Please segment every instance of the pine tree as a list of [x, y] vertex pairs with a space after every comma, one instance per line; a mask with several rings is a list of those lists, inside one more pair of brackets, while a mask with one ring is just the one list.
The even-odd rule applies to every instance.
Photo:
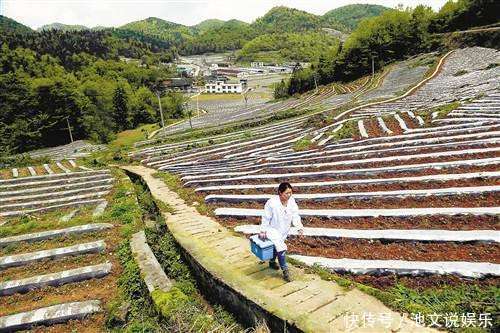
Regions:
[[128, 98], [125, 90], [122, 86], [118, 86], [114, 91], [113, 100], [113, 117], [115, 124], [116, 131], [120, 131], [129, 128], [129, 119]]

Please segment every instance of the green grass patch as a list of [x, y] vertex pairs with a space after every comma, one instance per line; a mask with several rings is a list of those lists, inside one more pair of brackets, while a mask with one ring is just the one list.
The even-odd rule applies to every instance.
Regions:
[[[116, 134], [116, 139], [112, 141], [109, 145], [110, 148], [126, 147], [130, 147], [134, 143], [138, 141], [147, 139], [147, 135], [153, 131], [158, 129], [161, 127], [157, 124], [145, 124], [147, 125], [142, 125], [134, 129], [123, 131]], [[173, 121], [169, 119], [166, 122]]]
[[466, 70], [461, 70], [457, 71], [457, 72], [452, 75], [456, 77], [461, 76], [466, 74], [469, 72]]
[[432, 120], [432, 113], [437, 112], [439, 113], [437, 118], [436, 119], [445, 117], [452, 111], [456, 109], [461, 106], [461, 102], [454, 102], [450, 103], [439, 106], [421, 111], [418, 111], [416, 114], [420, 116], [424, 119], [425, 124], [430, 124]]
[[317, 146], [316, 145], [313, 141], [312, 143], [312, 138], [309, 136], [307, 136], [297, 141], [293, 144], [293, 150], [296, 151], [303, 151], [315, 148]]
[[[211, 93], [205, 93], [207, 94], [203, 94], [199, 95], [198, 100], [199, 102], [208, 101], [220, 101], [237, 100], [241, 100], [244, 102], [243, 96], [241, 94], [237, 93], [223, 93], [219, 94]], [[192, 99], [195, 103], [197, 98], [192, 98]]]
[[344, 125], [342, 127], [342, 128], [336, 132], [331, 134], [332, 136], [332, 141], [337, 141], [354, 137], [358, 130], [357, 121], [355, 120], [350, 120], [342, 124]]

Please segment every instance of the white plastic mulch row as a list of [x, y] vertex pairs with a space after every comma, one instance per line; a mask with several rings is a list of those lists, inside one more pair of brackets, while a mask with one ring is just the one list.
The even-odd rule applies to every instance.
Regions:
[[401, 118], [399, 114], [395, 114], [394, 117], [397, 121], [399, 125], [404, 132], [407, 132], [409, 129], [406, 124], [404, 120], [404, 119]]
[[[364, 151], [370, 149], [377, 149], [397, 147], [413, 145], [421, 145], [433, 143], [438, 143], [444, 141], [457, 141], [476, 138], [485, 138], [492, 137], [494, 138], [500, 136], [500, 131], [496, 130], [497, 131], [483, 131], [476, 133], [460, 134], [456, 135], [431, 137], [429, 138], [405, 140], [401, 137], [395, 142], [389, 142], [369, 143], [365, 140], [354, 142], [341, 143], [334, 146], [327, 146], [327, 148], [321, 151], [312, 151], [300, 153], [288, 154], [283, 154], [283, 156], [277, 157], [269, 157], [268, 160], [288, 160], [291, 158], [303, 158], [311, 156], [317, 156], [343, 152]], [[460, 133], [464, 132], [461, 128]], [[392, 136], [395, 138], [398, 136]]]
[[471, 278], [481, 278], [487, 276], [500, 276], [500, 265], [484, 262], [443, 261], [430, 262], [418, 261], [392, 260], [371, 260], [349, 259], [336, 259], [298, 255], [291, 255], [292, 258], [300, 261], [310, 266], [319, 265], [333, 271], [344, 273], [345, 272], [356, 274], [371, 274], [378, 275], [387, 274], [410, 275], [416, 276], [420, 275], [435, 274], [443, 275], [450, 274]]
[[[489, 242], [500, 243], [500, 231], [492, 230], [470, 230], [464, 231], [429, 229], [350, 229], [325, 228], [316, 228], [304, 227], [302, 235], [308, 237], [346, 238], [361, 239], [376, 239], [396, 241], [400, 240], [409, 241], [455, 242]], [[242, 225], [234, 227], [234, 231], [246, 234], [255, 234], [260, 232], [260, 225]], [[289, 232], [289, 235], [295, 236], [299, 234], [296, 228], [292, 227]]]
[[500, 147], [494, 147], [490, 148], [486, 148], [470, 149], [455, 151], [446, 151], [442, 152], [430, 153], [407, 155], [402, 155], [385, 157], [377, 158], [370, 158], [358, 160], [350, 160], [330, 162], [320, 163], [298, 164], [292, 164], [284, 166], [270, 167], [271, 169], [276, 168], [296, 168], [319, 167], [342, 165], [349, 165], [360, 164], [373, 163], [386, 162], [408, 160], [414, 159], [447, 157], [454, 156], [476, 154], [485, 153], [496, 152], [500, 151]]
[[[435, 181], [439, 182], [453, 180], [461, 180], [477, 178], [495, 178], [500, 177], [500, 171], [498, 172], [479, 172], [455, 174], [443, 174], [422, 176], [410, 177], [381, 178], [375, 179], [358, 179], [333, 181], [313, 182], [301, 182], [293, 183], [293, 188], [314, 187], [320, 187], [344, 185], [371, 185], [410, 182], [431, 182]], [[276, 190], [279, 184], [275, 183], [276, 184], [241, 184], [199, 187], [194, 190], [197, 191], [207, 191], [230, 190], [259, 189], [272, 188]]]
[[358, 120], [358, 127], [360, 135], [364, 138], [368, 138], [369, 136], [364, 125], [364, 124], [363, 120]]
[[[327, 193], [300, 193], [292, 195], [297, 201], [306, 200], [326, 200], [347, 198], [358, 199], [368, 199], [381, 197], [384, 198], [398, 198], [435, 196], [462, 195], [481, 194], [492, 193], [500, 191], [500, 185], [495, 185], [491, 186], [465, 187], [438, 188], [436, 189], [410, 190], [381, 191], [371, 192], [349, 192]], [[225, 195], [221, 194], [214, 194], [205, 196], [205, 202], [223, 201], [228, 202], [257, 201], [266, 201], [274, 196], [270, 194], [229, 194]]]
[[[355, 165], [375, 163], [399, 161], [406, 161], [414, 159], [432, 158], [436, 158], [456, 156], [496, 152], [500, 151], [500, 147], [470, 149], [455, 151], [448, 151], [432, 153], [405, 155], [400, 155], [384, 157], [369, 158], [357, 160], [349, 160], [320, 163], [298, 164], [291, 161], [289, 163], [283, 162], [274, 164], [281, 164], [283, 165], [275, 166], [259, 165], [255, 166], [260, 170], [265, 169], [278, 169], [311, 168], [328, 167], [342, 165]], [[181, 180], [186, 180], [201, 179], [205, 178], [235, 175], [244, 175], [250, 173], [247, 171], [243, 171], [241, 172], [236, 172], [230, 173], [226, 172], [214, 173], [209, 173], [198, 175], [183, 176]], [[399, 166], [391, 166], [387, 168], [396, 168]]]
[[380, 127], [384, 132], [385, 133], [390, 135], [394, 132], [388, 128], [385, 123], [382, 117], [377, 117], [377, 121]]
[[[447, 216], [464, 215], [473, 215], [477, 216], [486, 215], [500, 215], [500, 207], [442, 207], [436, 208], [412, 208], [390, 209], [303, 209], [299, 210], [299, 215], [303, 217], [307, 216], [312, 217], [341, 218], [372, 217], [403, 217], [434, 216], [443, 215]], [[262, 209], [256, 209], [236, 208], [222, 207], [215, 210], [215, 215], [219, 216], [252, 217], [261, 217], [264, 212]]]
[[227, 147], [226, 146], [217, 148], [204, 150], [189, 154], [183, 154], [177, 157], [172, 157], [166, 156], [161, 159], [152, 162], [148, 162], [148, 159], [142, 160], [141, 162], [145, 163], [149, 166], [165, 166], [172, 165], [174, 161], [184, 160], [195, 157], [200, 156], [206, 156], [217, 152], [219, 154], [227, 154], [234, 151], [241, 151], [242, 147], [259, 143], [271, 141], [280, 139], [291, 138], [297, 133], [304, 130], [299, 129], [298, 130], [294, 130], [285, 133], [281, 133], [267, 137], [254, 140], [246, 141], [240, 143], [236, 143]]
[[417, 145], [409, 145], [400, 147], [376, 149], [370, 149], [359, 151], [337, 154], [327, 151], [323, 154], [319, 156], [309, 155], [312, 157], [306, 157], [298, 155], [293, 156], [286, 159], [279, 157], [268, 157], [267, 159], [275, 162], [262, 163], [257, 166], [261, 167], [267, 167], [275, 165], [286, 165], [294, 161], [299, 162], [303, 162], [335, 158], [338, 160], [346, 159], [350, 160], [349, 158], [362, 156], [364, 159], [372, 155], [383, 155], [389, 153], [404, 152], [408, 153], [425, 149], [433, 149], [442, 148], [453, 149], [460, 146], [461, 148], [495, 144], [500, 143], [500, 137], [486, 139], [481, 138], [474, 140], [466, 140], [458, 142], [432, 143]]
[[[311, 172], [282, 173], [270, 174], [245, 175], [248, 173], [242, 173], [246, 176], [226, 178], [200, 179], [196, 180], [192, 178], [184, 184], [187, 185], [195, 183], [212, 182], [219, 182], [245, 180], [258, 179], [288, 178], [293, 177], [319, 177], [327, 175], [340, 175], [373, 174], [389, 172], [394, 172], [431, 169], [439, 169], [451, 167], [476, 166], [495, 165], [500, 163], [500, 158], [485, 158], [483, 159], [478, 159], [454, 161], [429, 163], [404, 165], [385, 167], [356, 169], [334, 170]], [[182, 180], [187, 180], [189, 179], [183, 176]]]

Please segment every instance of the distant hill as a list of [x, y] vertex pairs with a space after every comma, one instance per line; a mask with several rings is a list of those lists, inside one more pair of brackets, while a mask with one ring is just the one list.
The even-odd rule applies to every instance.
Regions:
[[390, 9], [390, 8], [378, 5], [364, 4], [353, 4], [340, 7], [327, 12], [322, 16], [324, 22], [339, 23], [341, 24], [351, 31], [355, 29], [360, 21], [365, 18], [376, 16], [378, 16], [383, 12]]
[[316, 30], [322, 27], [322, 22], [321, 17], [307, 12], [282, 6], [273, 8], [263, 16], [257, 19], [251, 25], [259, 34], [270, 33], [301, 32], [312, 30]]
[[193, 38], [182, 45], [181, 52], [184, 54], [196, 54], [208, 52], [218, 52], [241, 49], [245, 43], [257, 36], [255, 30], [251, 28], [250, 24], [239, 20], [230, 20], [218, 25], [213, 25], [205, 30], [195, 34]]
[[142, 20], [129, 23], [119, 27], [119, 29], [142, 34], [146, 37], [162, 40], [177, 46], [182, 44], [192, 38], [192, 32], [190, 28], [186, 26], [154, 17], [149, 17], [149, 18]]
[[4, 16], [0, 15], [0, 32], [21, 33], [28, 33], [33, 31], [32, 29], [14, 20]]
[[65, 31], [76, 31], [89, 30], [91, 29], [87, 27], [82, 25], [70, 25], [59, 23], [53, 23], [45, 25], [44, 25], [36, 30], [39, 31], [56, 30]]
[[191, 27], [191, 28], [195, 29], [200, 32], [203, 32], [210, 29], [217, 28], [221, 26], [225, 23], [225, 21], [217, 19], [207, 19]]

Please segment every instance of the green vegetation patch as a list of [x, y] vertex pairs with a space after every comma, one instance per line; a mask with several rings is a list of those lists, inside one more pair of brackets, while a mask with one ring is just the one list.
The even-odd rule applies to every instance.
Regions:
[[[348, 277], [330, 271], [318, 265], [307, 266], [296, 260], [288, 259], [292, 264], [303, 268], [306, 272], [319, 275], [323, 280], [332, 281], [347, 289], [356, 288], [378, 299], [395, 311], [407, 313], [413, 320], [415, 315], [422, 315], [427, 325], [431, 325], [432, 317], [438, 318], [439, 325], [446, 326], [446, 318], [453, 314], [458, 314], [460, 323], [460, 315], [474, 312], [476, 321], [480, 314], [489, 313], [492, 320], [490, 327], [484, 327], [447, 327], [450, 332], [494, 332], [496, 327], [500, 327], [500, 319], [497, 315], [500, 310], [498, 300], [500, 296], [500, 288], [496, 286], [489, 286], [483, 287], [465, 282], [457, 285], [451, 286], [444, 284], [438, 287], [429, 288], [424, 286], [418, 289], [408, 287], [398, 281], [391, 287], [383, 290], [354, 281]], [[397, 280], [397, 275], [393, 278]]]

